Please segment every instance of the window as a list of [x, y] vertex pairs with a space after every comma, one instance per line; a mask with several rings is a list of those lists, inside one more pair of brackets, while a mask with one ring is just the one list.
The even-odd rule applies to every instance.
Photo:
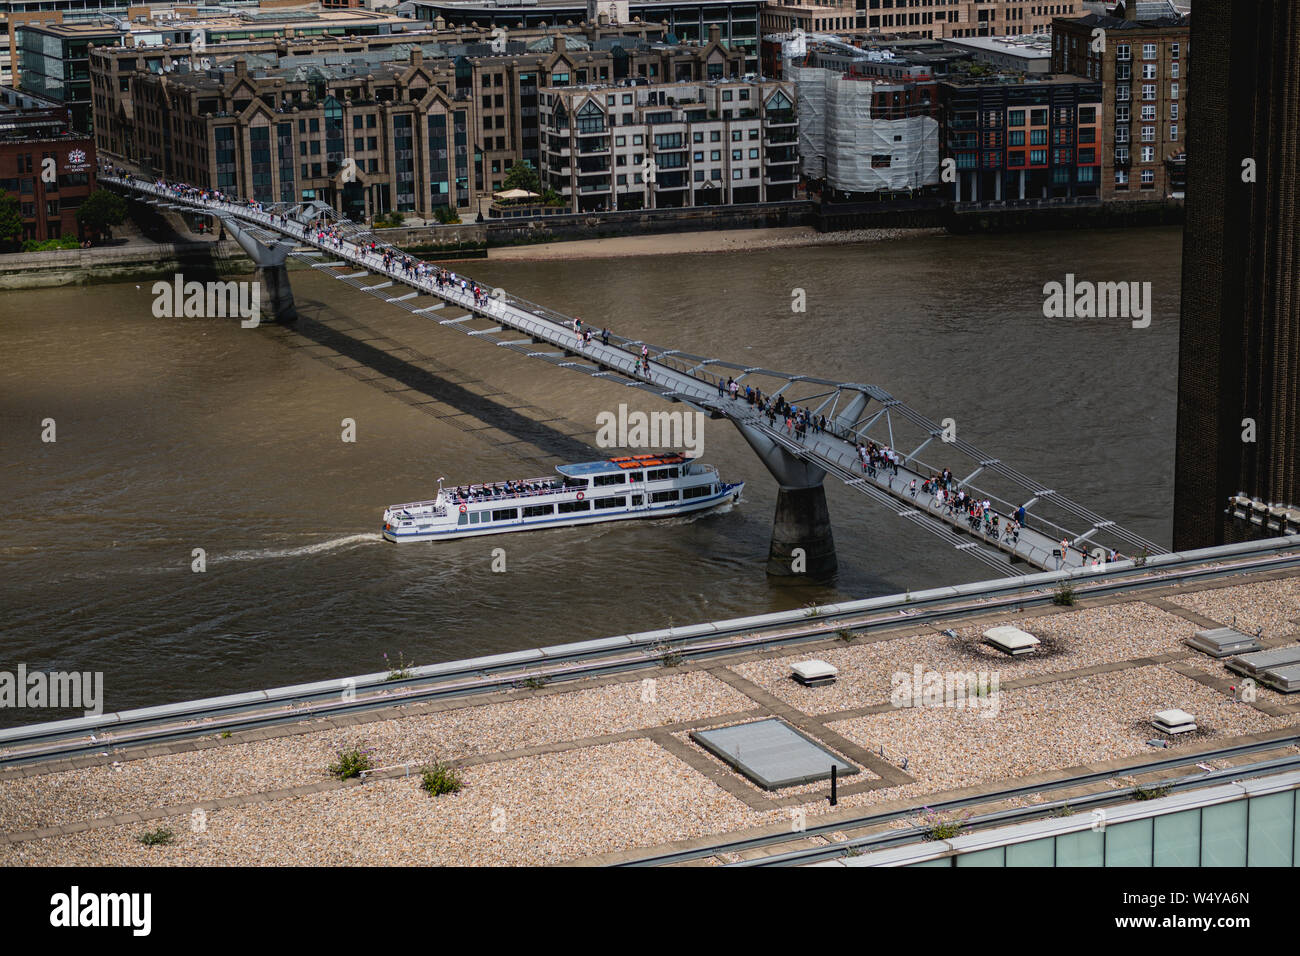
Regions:
[[1126, 106], [1117, 106], [1115, 118], [1117, 123], [1128, 123], [1130, 120], [1130, 107]]
[[1128, 172], [1121, 169], [1116, 171], [1115, 176], [1115, 181], [1117, 186], [1126, 186], [1128, 182]]
[[1171, 124], [1169, 127], [1169, 138], [1172, 142], [1178, 140], [1179, 136], [1179, 128], [1177, 124]]
[[1047, 124], [1048, 120], [1048, 111], [1045, 109], [1034, 109], [1030, 111], [1030, 125], [1035, 126], [1042, 126]]
[[1179, 105], [1175, 103], [1169, 105], [1169, 117], [1171, 120], [1175, 120], [1179, 118]]
[[1149, 169], [1145, 169], [1141, 171], [1141, 182], [1144, 188], [1154, 184], [1154, 171]]
[[759, 150], [756, 148], [751, 148], [749, 151], [749, 159], [759, 159]]
[[714, 162], [721, 162], [721, 150], [714, 150], [710, 152], [710, 160]]
[[1118, 44], [1116, 49], [1117, 49], [1116, 57], [1118, 61], [1127, 61], [1131, 59], [1131, 50], [1129, 44], [1125, 43], [1126, 44]]
[[1080, 107], [1078, 117], [1079, 124], [1084, 125], [1091, 124], [1096, 122], [1096, 107], [1088, 106], [1090, 107]]
[[1044, 149], [1040, 150], [1030, 150], [1030, 161], [1031, 165], [1042, 165], [1046, 163], [1047, 150]]
[[1141, 142], [1155, 142], [1155, 126], [1143, 126], [1141, 129]]
[[702, 485], [687, 489], [682, 492], [682, 499], [687, 500], [706, 496], [710, 494], [712, 490], [712, 485]]
[[697, 151], [692, 154], [692, 158], [693, 162], [704, 162], [704, 155], [703, 151]]
[[1170, 64], [1170, 76], [1177, 79], [1180, 75], [1180, 63], [1176, 61]]
[[1147, 122], [1154, 121], [1156, 114], [1156, 107], [1153, 105], [1143, 105], [1141, 109], [1141, 118], [1143, 122]]
[[1157, 44], [1153, 43], [1143, 43], [1143, 60], [1151, 60], [1156, 58], [1157, 54]]
[[1047, 131], [1044, 129], [1034, 129], [1029, 132], [1031, 132], [1030, 141], [1031, 145], [1046, 145], [1047, 141]]
[[731, 158], [733, 162], [737, 162], [742, 160], [743, 150], [731, 150]]
[[1170, 55], [1172, 59], [1178, 59], [1180, 55], [1180, 42], [1172, 42], [1170, 45]]
[[1179, 99], [1179, 83], [1170, 83], [1170, 99]]
[[1149, 163], [1154, 162], [1154, 147], [1148, 146], [1143, 146], [1141, 149], [1141, 163]]
[[703, 133], [698, 131], [692, 133], [692, 143], [703, 143]]
[[513, 520], [518, 517], [518, 508], [510, 508], [506, 509], [496, 510], [492, 511], [492, 521]]
[[1015, 127], [1024, 126], [1025, 122], [1025, 110], [1012, 110], [1010, 113], [1010, 117], [1008, 125]]
[[1025, 134], [1023, 130], [1018, 130], [1016, 131], [1011, 131], [1009, 135], [1009, 145], [1013, 147], [1023, 147], [1025, 144]]
[[527, 518], [532, 517], [546, 516], [554, 513], [554, 505], [550, 504], [542, 505], [527, 506], [522, 509], [523, 517]]
[[626, 136], [616, 136], [615, 139], [615, 146], [622, 147], [626, 145]]
[[1144, 84], [1142, 87], [1142, 100], [1156, 100], [1156, 88], [1155, 84]]
[[1130, 88], [1127, 86], [1118, 86], [1116, 89], [1116, 98], [1117, 102], [1126, 102], [1130, 100], [1131, 94]]
[[595, 507], [597, 510], [614, 508], [626, 506], [627, 500], [625, 496], [610, 496], [595, 499]]
[[604, 486], [624, 484], [627, 476], [623, 473], [610, 473], [612, 474], [596, 475], [593, 480], [593, 486], [597, 487]]
[[563, 514], [570, 513], [585, 512], [591, 510], [591, 502], [587, 500], [575, 501], [560, 502], [557, 507], [559, 513]]
[[1142, 66], [1142, 79], [1147, 80], [1157, 79], [1157, 65], [1153, 63], [1149, 63]]
[[721, 130], [711, 130], [710, 133], [710, 142], [719, 142], [721, 139]]
[[650, 499], [651, 503], [656, 503], [672, 501], [678, 501], [680, 498], [680, 493], [675, 490], [663, 491], [651, 494]]

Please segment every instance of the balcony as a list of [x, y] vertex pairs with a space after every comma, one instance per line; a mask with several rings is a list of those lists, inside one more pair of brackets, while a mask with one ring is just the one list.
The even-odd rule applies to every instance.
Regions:
[[766, 114], [763, 119], [763, 125], [767, 128], [789, 126], [798, 126], [797, 118], [793, 111], [774, 111]]
[[771, 175], [763, 175], [763, 183], [768, 186], [777, 185], [796, 184], [799, 180], [799, 176], [797, 170], [790, 169], [789, 171], [771, 170]]

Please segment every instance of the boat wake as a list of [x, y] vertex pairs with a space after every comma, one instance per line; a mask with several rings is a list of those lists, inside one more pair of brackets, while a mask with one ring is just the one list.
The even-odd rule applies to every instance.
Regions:
[[218, 563], [222, 561], [245, 561], [300, 557], [359, 547], [363, 545], [383, 542], [382, 534], [375, 532], [349, 535], [298, 547], [277, 549], [271, 548], [236, 551], [226, 554], [216, 553], [209, 556], [210, 563]]

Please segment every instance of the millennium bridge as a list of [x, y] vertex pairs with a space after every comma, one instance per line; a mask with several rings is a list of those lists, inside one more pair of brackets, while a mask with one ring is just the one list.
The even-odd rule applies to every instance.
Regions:
[[[823, 483], [827, 475], [1007, 576], [1017, 575], [1016, 562], [1051, 571], [1104, 563], [1111, 550], [1140, 559], [1166, 550], [962, 440], [879, 387], [738, 364], [615, 335], [585, 343], [569, 317], [496, 288], [477, 300], [471, 291], [402, 271], [403, 252], [322, 203], [258, 204], [197, 196], [194, 192], [124, 175], [100, 174], [100, 182], [155, 206], [217, 218], [254, 262], [274, 321], [289, 322], [297, 318], [285, 263], [290, 256], [381, 301], [493, 345], [628, 388], [635, 388], [733, 422], [779, 485], [768, 563], [769, 574], [823, 578], [836, 571], [837, 561]], [[955, 486], [977, 500], [989, 500], [1000, 519], [996, 530], [986, 530], [921, 486], [943, 470], [920, 456], [936, 439], [946, 462], [957, 457], [967, 463]], [[734, 399], [721, 387], [729, 378], [827, 418], [827, 428], [796, 440], [744, 398]], [[864, 471], [857, 447], [872, 441], [900, 453], [909, 445], [898, 466]], [[1009, 534], [1010, 518], [1023, 506], [1028, 516], [1017, 534]], [[315, 221], [340, 237], [319, 241]], [[650, 360], [644, 371], [637, 369], [643, 350]], [[385, 264], [384, 250], [392, 251], [396, 260]]]

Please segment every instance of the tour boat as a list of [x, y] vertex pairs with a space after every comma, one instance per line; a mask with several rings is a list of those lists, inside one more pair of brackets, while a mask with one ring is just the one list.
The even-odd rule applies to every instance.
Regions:
[[392, 505], [384, 511], [383, 538], [393, 542], [451, 539], [543, 528], [563, 527], [626, 519], [670, 517], [708, 509], [738, 499], [745, 484], [722, 482], [714, 466], [699, 463], [680, 454], [630, 456], [556, 467], [558, 476], [443, 488], [440, 478], [438, 496], [433, 500]]

